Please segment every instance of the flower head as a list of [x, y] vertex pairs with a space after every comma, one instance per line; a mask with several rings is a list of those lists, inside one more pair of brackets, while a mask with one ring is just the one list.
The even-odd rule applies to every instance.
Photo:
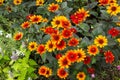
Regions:
[[120, 6], [119, 5], [114, 3], [115, 4], [111, 4], [111, 5], [107, 7], [107, 12], [112, 16], [116, 16], [119, 12], [120, 14]]
[[73, 62], [77, 61], [78, 57], [77, 53], [73, 50], [69, 50], [66, 52], [66, 56], [69, 61], [73, 63]]
[[33, 23], [40, 23], [42, 20], [42, 16], [40, 15], [34, 15], [30, 17], [30, 21]]
[[30, 42], [28, 46], [28, 48], [31, 52], [32, 51], [37, 49], [37, 43], [35, 42]]
[[108, 52], [107, 50], [104, 54], [106, 62], [106, 63], [110, 63], [111, 64], [114, 60], [114, 56], [112, 52], [108, 50]]
[[0, 6], [3, 4], [4, 0], [0, 0]]
[[78, 80], [85, 80], [86, 76], [84, 72], [79, 72], [76, 77]]
[[66, 47], [66, 42], [64, 40], [60, 40], [62, 41], [56, 43], [56, 46], [57, 50], [64, 50]]
[[54, 12], [58, 10], [59, 9], [59, 5], [57, 4], [51, 3], [53, 4], [49, 4], [48, 9], [50, 12]]
[[90, 56], [86, 56], [84, 59], [84, 64], [89, 64], [91, 61], [91, 57]]
[[110, 0], [99, 0], [99, 4], [103, 6], [104, 6], [109, 4]]
[[21, 32], [17, 32], [19, 33], [15, 33], [14, 38], [14, 40], [21, 40], [23, 36], [23, 33]]
[[86, 56], [85, 51], [82, 49], [78, 49], [74, 51], [77, 53], [78, 59], [77, 57], [77, 62], [85, 61], [84, 60], [84, 59]]
[[16, 5], [20, 5], [22, 2], [22, 0], [13, 0], [13, 3]]
[[30, 26], [30, 22], [27, 21], [23, 23], [22, 22], [21, 27], [24, 29], [31, 27]]
[[109, 34], [113, 37], [115, 37], [119, 35], [120, 31], [119, 30], [115, 28], [111, 28], [108, 32], [108, 34]]
[[68, 68], [69, 66], [70, 64], [71, 66], [71, 62], [65, 57], [67, 56], [64, 56], [60, 57], [60, 59], [58, 61], [60, 67], [63, 68]]
[[62, 32], [62, 36], [63, 38], [67, 38], [67, 39], [71, 37], [72, 37], [72, 31], [71, 33], [70, 29], [64, 29]]
[[94, 40], [94, 44], [99, 47], [102, 48], [107, 45], [108, 45], [108, 41], [106, 37], [102, 35], [98, 35]]
[[95, 57], [96, 53], [97, 55], [99, 51], [96, 45], [90, 45], [90, 47], [89, 45], [87, 50], [90, 55], [94, 55]]
[[36, 0], [36, 6], [42, 6], [44, 4], [44, 0]]
[[37, 53], [39, 53], [41, 55], [46, 51], [45, 46], [43, 44], [39, 44], [41, 45], [38, 45], [37, 49]]
[[61, 59], [59, 58], [63, 56], [61, 55], [63, 54], [60, 53], [56, 54], [55, 58], [58, 60], [59, 59]]
[[79, 40], [76, 38], [72, 38], [68, 41], [68, 45], [71, 46], [75, 47], [76, 46], [79, 44]]
[[46, 50], [49, 52], [51, 52], [55, 50], [56, 46], [54, 42], [50, 40], [48, 41], [47, 42], [45, 46]]
[[68, 72], [63, 68], [59, 68], [57, 71], [57, 73], [58, 77], [64, 79], [68, 76]]

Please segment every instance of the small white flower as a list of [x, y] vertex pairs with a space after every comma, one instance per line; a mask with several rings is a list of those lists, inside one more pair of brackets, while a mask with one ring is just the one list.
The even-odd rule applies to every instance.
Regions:
[[2, 53], [2, 48], [0, 46], [0, 53]]
[[12, 35], [11, 34], [7, 34], [6, 37], [7, 38], [12, 38]]
[[0, 31], [0, 35], [3, 35], [3, 31], [1, 29]]

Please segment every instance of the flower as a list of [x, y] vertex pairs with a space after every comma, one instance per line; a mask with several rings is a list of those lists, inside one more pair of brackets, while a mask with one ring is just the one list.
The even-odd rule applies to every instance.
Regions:
[[0, 0], [0, 6], [3, 4], [4, 0]]
[[18, 59], [19, 55], [14, 52], [13, 51], [11, 58], [11, 59], [15, 61], [16, 60]]
[[12, 7], [11, 6], [7, 6], [6, 9], [8, 12], [12, 12]]
[[112, 4], [118, 2], [115, 0], [110, 0], [110, 2], [108, 3]]
[[76, 77], [78, 80], [85, 80], [86, 76], [84, 72], [79, 72]]
[[80, 49], [75, 50], [75, 52], [77, 53], [78, 59], [77, 57], [77, 62], [85, 61], [84, 60], [85, 56], [86, 58], [85, 52], [82, 48]]
[[42, 6], [44, 4], [44, 0], [36, 0], [36, 6]]
[[92, 61], [91, 60], [90, 56], [86, 56], [84, 59], [84, 64], [88, 64]]
[[67, 71], [63, 68], [59, 68], [57, 71], [57, 74], [59, 78], [61, 78], [65, 79], [68, 75]]
[[48, 68], [47, 69], [45, 76], [47, 78], [51, 76], [52, 74], [52, 69]]
[[110, 0], [99, 0], [99, 4], [104, 6], [109, 4]]
[[86, 20], [87, 16], [88, 18], [89, 16], [88, 12], [90, 11], [87, 11], [83, 8], [80, 9], [76, 12], [70, 16], [70, 18], [74, 24], [78, 24]]
[[112, 29], [108, 30], [108, 34], [109, 34], [113, 37], [114, 37], [118, 36], [120, 31], [119, 30], [115, 28], [110, 28]]
[[117, 39], [117, 40], [119, 43], [120, 46], [120, 38]]
[[62, 36], [58, 33], [59, 34], [52, 34], [51, 36], [51, 40], [56, 43], [58, 43], [62, 40]]
[[94, 44], [99, 47], [102, 48], [107, 45], [108, 45], [108, 41], [106, 37], [102, 35], [98, 35], [94, 40]]
[[65, 57], [67, 56], [64, 56], [60, 57], [60, 59], [58, 61], [60, 67], [63, 68], [68, 68], [69, 66], [70, 64], [71, 66], [71, 62]]
[[78, 32], [77, 31], [76, 28], [70, 28], [70, 31], [74, 33]]
[[72, 25], [71, 24], [69, 20], [63, 20], [61, 21], [62, 25], [62, 28], [68, 28]]
[[26, 16], [26, 19], [29, 20], [31, 16], [32, 18], [33, 14], [30, 14]]
[[106, 62], [106, 63], [110, 63], [110, 64], [114, 61], [114, 57], [113, 53], [109, 50], [104, 53], [104, 54]]
[[58, 60], [59, 59], [61, 59], [59, 58], [63, 56], [61, 55], [63, 54], [60, 53], [56, 54], [55, 58]]
[[116, 25], [120, 26], [120, 22], [116, 22]]
[[64, 0], [56, 0], [56, 2], [62, 2]]
[[24, 29], [31, 27], [30, 26], [30, 22], [27, 21], [23, 23], [22, 22], [21, 27]]
[[95, 78], [95, 74], [91, 74], [91, 77], [94, 78]]
[[120, 11], [120, 6], [119, 5], [114, 3], [115, 4], [111, 4], [111, 5], [107, 7], [107, 12], [112, 16], [116, 16]]
[[56, 46], [57, 50], [64, 50], [66, 47], [66, 42], [64, 40], [60, 40], [62, 41], [56, 43]]
[[45, 49], [49, 52], [51, 52], [55, 50], [56, 46], [54, 42], [50, 40], [48, 40], [45, 46]]
[[74, 62], [77, 60], [78, 56], [76, 52], [72, 50], [68, 50], [66, 53], [66, 56], [69, 61], [73, 63]]
[[62, 32], [62, 36], [63, 38], [67, 38], [67, 39], [71, 37], [72, 36], [72, 32], [68, 29], [64, 29]]
[[35, 42], [30, 42], [28, 46], [28, 48], [31, 52], [32, 51], [37, 49], [37, 43]]
[[16, 5], [20, 5], [22, 2], [22, 0], [13, 0], [13, 3]]
[[59, 9], [59, 5], [57, 4], [51, 3], [53, 4], [49, 4], [48, 9], [48, 11], [53, 12], [57, 11]]
[[94, 74], [95, 73], [95, 69], [91, 67], [92, 68], [88, 68], [87, 71], [89, 74]]
[[96, 53], [97, 55], [99, 51], [96, 45], [90, 45], [90, 47], [89, 45], [87, 50], [90, 55], [94, 55], [95, 57]]
[[34, 15], [30, 17], [30, 21], [33, 23], [38, 23], [42, 21], [42, 16], [40, 15]]
[[41, 55], [46, 51], [45, 46], [43, 44], [39, 44], [41, 45], [38, 45], [37, 49], [37, 53], [39, 53]]
[[23, 36], [23, 33], [22, 32], [19, 32], [15, 33], [15, 34], [13, 38], [15, 39], [13, 40], [21, 40]]
[[62, 22], [60, 21], [66, 20], [68, 19], [64, 16], [55, 16], [55, 19], [54, 17], [51, 23], [53, 28], [55, 28], [60, 29], [58, 28], [62, 27]]
[[79, 44], [79, 40], [76, 38], [72, 38], [68, 41], [68, 45], [71, 46], [75, 47], [76, 46]]
[[45, 76], [47, 71], [47, 67], [45, 66], [41, 66], [38, 71], [38, 74], [41, 75]]
[[120, 70], [120, 65], [119, 66], [118, 64], [117, 69]]
[[44, 33], [52, 35], [53, 34], [57, 34], [57, 31], [55, 29], [50, 26], [49, 26], [45, 28]]

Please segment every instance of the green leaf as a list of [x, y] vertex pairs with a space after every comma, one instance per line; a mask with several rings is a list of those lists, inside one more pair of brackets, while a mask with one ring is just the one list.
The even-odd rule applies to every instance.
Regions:
[[45, 53], [41, 55], [42, 61], [45, 62], [47, 57], [47, 54]]
[[32, 66], [37, 65], [37, 64], [34, 60], [30, 59], [29, 60], [29, 65]]
[[61, 5], [61, 9], [62, 7], [63, 9], [67, 7], [67, 2], [63, 2]]
[[84, 23], [79, 24], [79, 27], [86, 32], [88, 32], [90, 28], [88, 24]]
[[94, 56], [92, 59], [92, 64], [96, 63], [96, 58]]

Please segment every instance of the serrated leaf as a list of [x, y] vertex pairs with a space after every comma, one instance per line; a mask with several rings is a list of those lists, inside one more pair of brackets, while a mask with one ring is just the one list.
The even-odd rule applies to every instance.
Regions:
[[67, 7], [67, 2], [63, 2], [61, 5], [61, 9], [62, 7], [63, 9]]
[[41, 55], [42, 61], [45, 62], [47, 57], [47, 54], [45, 53]]

